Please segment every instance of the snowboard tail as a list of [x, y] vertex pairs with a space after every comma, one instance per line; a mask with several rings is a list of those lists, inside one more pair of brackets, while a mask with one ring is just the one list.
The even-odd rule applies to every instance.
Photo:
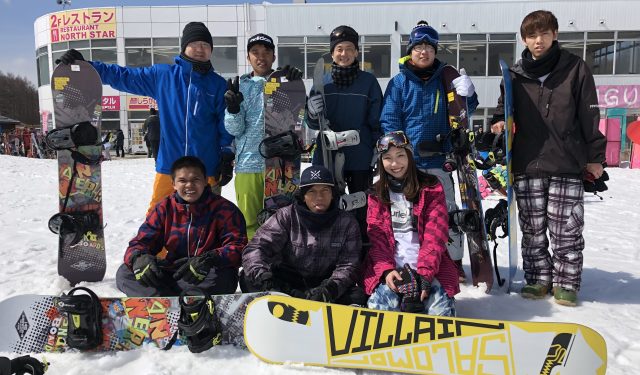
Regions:
[[498, 321], [434, 316], [386, 311], [380, 311], [350, 306], [337, 305], [273, 295], [256, 299], [249, 304], [245, 316], [245, 340], [250, 351], [264, 361], [272, 363], [298, 362], [306, 365], [428, 374], [481, 374], [549, 374], [559, 370], [563, 374], [605, 374], [607, 359], [605, 341], [598, 333], [587, 327], [578, 324]]

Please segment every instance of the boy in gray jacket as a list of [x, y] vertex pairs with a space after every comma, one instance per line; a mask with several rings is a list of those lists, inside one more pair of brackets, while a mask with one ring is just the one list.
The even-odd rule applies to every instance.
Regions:
[[244, 250], [242, 257], [241, 289], [245, 292], [253, 292], [263, 290], [275, 290], [300, 298], [332, 303], [366, 305], [366, 297], [362, 288], [356, 285], [360, 271], [360, 262], [361, 238], [358, 223], [353, 215], [339, 209], [336, 189], [331, 172], [322, 166], [312, 166], [302, 172], [300, 186], [293, 204], [280, 209], [261, 226]]

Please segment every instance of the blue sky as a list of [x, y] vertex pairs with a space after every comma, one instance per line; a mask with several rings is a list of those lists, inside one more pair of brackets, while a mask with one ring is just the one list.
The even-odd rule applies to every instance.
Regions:
[[[0, 71], [26, 77], [35, 84], [37, 80], [35, 57], [35, 41], [33, 33], [33, 26], [35, 19], [45, 14], [62, 10], [61, 6], [57, 4], [55, 0], [0, 0]], [[263, 1], [203, 0], [72, 0], [71, 8], [83, 8], [104, 6], [167, 5], [237, 4], [242, 3], [259, 3]], [[340, 2], [340, 0], [330, 1], [326, 0], [308, 0], [309, 3], [322, 2]], [[271, 3], [290, 3], [292, 0], [270, 0]], [[354, 3], [359, 0], [349, 0]]]

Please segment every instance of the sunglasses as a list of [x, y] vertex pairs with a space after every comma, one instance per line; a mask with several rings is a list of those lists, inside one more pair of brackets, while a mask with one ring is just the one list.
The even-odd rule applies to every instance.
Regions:
[[377, 141], [376, 146], [376, 150], [381, 153], [386, 152], [392, 146], [404, 148], [411, 148], [411, 144], [403, 131], [394, 131], [384, 135]]

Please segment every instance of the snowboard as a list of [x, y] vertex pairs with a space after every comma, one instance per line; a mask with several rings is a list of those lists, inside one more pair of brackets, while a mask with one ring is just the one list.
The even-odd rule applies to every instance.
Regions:
[[[106, 270], [106, 262], [103, 223], [101, 171], [101, 148], [99, 141], [101, 118], [102, 86], [100, 77], [94, 68], [86, 61], [76, 61], [73, 65], [59, 64], [55, 69], [51, 78], [51, 84], [54, 112], [55, 129], [69, 128], [79, 123], [90, 123], [96, 130], [95, 144], [57, 151], [59, 188], [58, 193], [59, 211], [58, 222], [50, 223], [49, 228], [56, 227], [59, 234], [58, 261], [58, 273], [65, 278], [73, 285], [83, 281], [93, 282], [102, 280]], [[83, 233], [70, 233], [63, 226], [74, 226]], [[80, 225], [83, 221], [92, 225]]]
[[[293, 193], [300, 184], [301, 156], [302, 145], [299, 143], [302, 138], [306, 99], [306, 92], [303, 80], [288, 81], [285, 76], [286, 72], [282, 70], [276, 70], [268, 78], [264, 88], [265, 138], [284, 136], [288, 136], [293, 139], [285, 141], [295, 143], [279, 145], [285, 149], [298, 148], [300, 152], [291, 154], [286, 157], [276, 156], [279, 150], [274, 150], [271, 154], [260, 152], [265, 156], [273, 156], [265, 159], [264, 200], [264, 210], [260, 215], [264, 216], [267, 211], [267, 216], [279, 208], [287, 205], [293, 201]], [[258, 222], [263, 223], [267, 218], [261, 217]], [[280, 146], [276, 143], [273, 147]]]
[[507, 281], [507, 292], [511, 292], [513, 280], [517, 271], [518, 263], [518, 252], [517, 229], [518, 221], [516, 213], [516, 201], [514, 195], [512, 165], [512, 151], [513, 139], [515, 132], [513, 97], [513, 91], [511, 77], [509, 71], [509, 67], [504, 60], [500, 60], [500, 66], [502, 71], [504, 91], [503, 96], [503, 102], [505, 117], [505, 155], [507, 171], [506, 185], [507, 195], [508, 227], [508, 249], [509, 269]]
[[[102, 305], [102, 319], [103, 341], [97, 348], [90, 350], [96, 352], [125, 351], [137, 349], [145, 345], [152, 345], [162, 349], [168, 344], [178, 328], [177, 324], [180, 314], [179, 297], [122, 297], [118, 298], [99, 298]], [[66, 316], [57, 309], [57, 297], [44, 295], [20, 295], [0, 301], [0, 352], [29, 353], [79, 351], [66, 345], [66, 338], [68, 323]], [[222, 344], [233, 344], [244, 348], [243, 329], [243, 319], [247, 304], [256, 297], [265, 296], [268, 292], [255, 293], [220, 295], [213, 296], [216, 314], [222, 326]], [[179, 336], [173, 345], [186, 345]]]
[[[330, 131], [329, 123], [325, 112], [318, 114], [319, 130], [319, 139], [316, 143], [316, 152], [319, 148], [322, 154], [323, 166], [333, 173], [335, 178], [335, 172], [333, 162], [333, 154], [330, 150], [327, 138], [323, 136], [325, 131]], [[313, 89], [312, 94], [315, 93], [322, 95], [324, 102], [324, 86], [325, 64], [324, 56], [321, 56], [316, 62], [313, 75]]]
[[462, 212], [474, 213], [465, 217], [475, 217], [472, 223], [466, 223], [464, 231], [466, 235], [471, 268], [473, 286], [477, 286], [481, 282], [486, 283], [487, 293], [492, 289], [494, 278], [484, 221], [483, 217], [482, 198], [479, 189], [477, 172], [474, 164], [469, 156], [476, 152], [474, 143], [472, 127], [469, 117], [466, 98], [458, 95], [452, 83], [454, 79], [460, 76], [458, 72], [454, 67], [447, 65], [442, 69], [442, 75], [445, 86], [446, 99], [448, 104], [448, 118], [451, 131], [451, 144], [460, 143], [466, 145], [462, 147], [454, 147], [453, 154], [457, 165], [456, 169], [458, 180], [458, 188], [461, 199], [461, 208]]
[[632, 122], [627, 125], [627, 136], [631, 141], [632, 142], [636, 144], [640, 144], [640, 120], [639, 120]]
[[551, 374], [576, 375], [605, 373], [607, 361], [606, 342], [597, 332], [585, 326], [569, 323], [521, 322], [444, 317], [376, 310], [304, 300], [285, 296], [272, 295], [258, 298], [249, 303], [245, 315], [244, 334], [246, 345], [252, 353], [265, 362], [280, 364], [287, 362], [302, 363], [306, 365], [426, 374]]

